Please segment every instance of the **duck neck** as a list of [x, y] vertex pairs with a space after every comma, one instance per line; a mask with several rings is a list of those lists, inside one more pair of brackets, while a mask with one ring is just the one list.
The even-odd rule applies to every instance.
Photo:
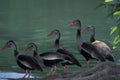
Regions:
[[18, 54], [17, 47], [15, 43], [12, 47], [13, 47], [14, 53], [15, 58]]
[[33, 55], [35, 58], [38, 54], [37, 53], [37, 47], [38, 46], [34, 45], [33, 50], [34, 50]]
[[60, 32], [57, 36], [56, 40], [55, 41], [55, 48], [58, 49], [60, 44], [59, 45], [60, 37]]
[[81, 48], [83, 41], [81, 35], [81, 29], [77, 29], [77, 35], [76, 33], [77, 41], [77, 46], [78, 50], [81, 50]]
[[37, 55], [37, 51], [35, 49], [33, 55], [35, 58]]
[[95, 39], [94, 35], [91, 35], [90, 41], [91, 43], [95, 41]]
[[95, 41], [95, 31], [93, 31], [95, 30], [91, 31], [91, 36], [90, 41], [91, 43]]

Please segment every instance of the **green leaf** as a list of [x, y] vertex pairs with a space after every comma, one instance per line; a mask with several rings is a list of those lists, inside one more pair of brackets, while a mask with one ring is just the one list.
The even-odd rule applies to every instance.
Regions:
[[113, 47], [112, 46], [113, 49], [117, 48], [117, 45], [120, 41], [120, 36], [118, 35], [113, 39], [115, 40], [111, 41], [111, 43]]
[[119, 28], [116, 26], [114, 26], [111, 31], [110, 34], [111, 35]]
[[114, 0], [105, 0], [105, 2], [112, 2]]
[[112, 14], [114, 15], [120, 15], [120, 11], [117, 11]]
[[114, 44], [117, 45], [120, 41], [120, 36], [118, 34], [114, 39]]
[[113, 45], [113, 49], [116, 49], [118, 47], [114, 46]]
[[112, 46], [113, 49], [117, 48], [117, 47], [116, 43], [115, 45], [113, 41], [109, 42], [113, 45]]

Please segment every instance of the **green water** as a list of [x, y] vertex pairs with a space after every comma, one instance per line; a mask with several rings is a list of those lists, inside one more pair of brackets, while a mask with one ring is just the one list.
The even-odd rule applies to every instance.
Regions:
[[[80, 19], [82, 24], [82, 28], [87, 26], [85, 25], [94, 25], [96, 30], [96, 39], [99, 40], [104, 41], [108, 43], [112, 40], [112, 38], [109, 34], [111, 26], [114, 25], [113, 21], [109, 19], [106, 16], [107, 12], [108, 11], [104, 8], [95, 9], [95, 7], [99, 5], [101, 1], [99, 0], [0, 0], [0, 47], [2, 47], [7, 41], [11, 39], [15, 41], [19, 50], [19, 52], [24, 52], [24, 48], [29, 42], [33, 42], [36, 43], [39, 49], [39, 53], [49, 50], [54, 49], [54, 45], [53, 47], [55, 37], [48, 37], [47, 34], [54, 29], [59, 29], [61, 32], [61, 39], [60, 43], [61, 47], [62, 47], [72, 52], [80, 62], [83, 66], [81, 68], [74, 66], [70, 66], [70, 72], [83, 71], [84, 71], [86, 66], [84, 58], [80, 55], [76, 48], [76, 40], [75, 35], [76, 29], [67, 27], [69, 26], [67, 25], [72, 21], [76, 19]], [[24, 71], [18, 67], [17, 66], [13, 55], [13, 51], [10, 49], [8, 49], [4, 51], [0, 51], [0, 71], [9, 72], [7, 71], [12, 72], [24, 73]], [[49, 69], [50, 68], [44, 68], [44, 72], [33, 71], [33, 74], [36, 76], [42, 77], [46, 75]], [[116, 60], [117, 61], [120, 57], [119, 53], [120, 49], [115, 49], [117, 50], [113, 50]], [[87, 33], [83, 34], [84, 40], [88, 41], [89, 39], [89, 34]], [[58, 69], [57, 74], [62, 73], [62, 67], [58, 67]], [[97, 61], [91, 61], [91, 67], [95, 65]]]

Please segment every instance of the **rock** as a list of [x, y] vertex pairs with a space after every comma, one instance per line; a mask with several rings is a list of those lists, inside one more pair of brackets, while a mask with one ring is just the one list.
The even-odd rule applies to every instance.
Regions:
[[120, 65], [116, 64], [112, 62], [102, 62], [98, 64], [94, 67], [81, 73], [82, 72], [69, 73], [57, 75], [52, 76], [48, 76], [44, 78], [40, 79], [29, 79], [32, 80], [120, 80]]

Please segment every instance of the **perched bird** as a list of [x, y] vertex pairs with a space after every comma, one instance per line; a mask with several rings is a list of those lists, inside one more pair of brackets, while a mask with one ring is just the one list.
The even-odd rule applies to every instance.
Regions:
[[80, 20], [75, 20], [69, 24], [69, 27], [76, 27], [77, 29], [76, 39], [77, 41], [77, 48], [81, 55], [83, 55], [87, 62], [87, 68], [89, 68], [89, 61], [90, 59], [94, 59], [102, 61], [106, 61], [105, 60], [103, 57], [96, 48], [96, 47], [91, 44], [92, 43], [87, 42], [83, 42], [83, 40], [81, 36], [81, 24]]
[[90, 31], [90, 36], [91, 34], [90, 41], [92, 44], [93, 45], [94, 45], [104, 58], [110, 61], [114, 61], [114, 57], [111, 49], [110, 48], [105, 42], [96, 40], [95, 37], [95, 30], [93, 26], [89, 25], [85, 28], [81, 30], [83, 31], [82, 32]]
[[56, 29], [52, 31], [47, 35], [50, 36], [56, 36], [55, 42], [54, 47], [55, 45], [55, 51], [60, 53], [66, 56], [66, 62], [63, 62], [62, 64], [64, 67], [64, 72], [65, 74], [68, 70], [68, 65], [76, 65], [80, 67], [81, 67], [81, 65], [78, 60], [74, 57], [74, 55], [65, 49], [61, 48], [60, 47], [59, 43], [60, 45], [60, 39], [61, 35], [59, 30]]
[[2, 48], [2, 50], [6, 49], [7, 48], [12, 48], [14, 52], [14, 56], [17, 63], [19, 67], [26, 71], [26, 72], [23, 78], [25, 78], [28, 74], [28, 78], [30, 78], [31, 72], [31, 70], [36, 70], [34, 69], [38, 70], [43, 71], [37, 60], [33, 57], [28, 55], [23, 54], [19, 54], [18, 50], [17, 52], [17, 47], [14, 41], [13, 40], [9, 40]]

